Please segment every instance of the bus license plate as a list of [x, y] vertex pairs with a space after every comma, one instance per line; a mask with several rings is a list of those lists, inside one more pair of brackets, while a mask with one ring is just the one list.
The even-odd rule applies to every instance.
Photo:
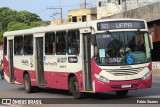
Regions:
[[126, 84], [121, 86], [123, 87], [121, 88], [130, 88], [131, 86], [131, 84]]

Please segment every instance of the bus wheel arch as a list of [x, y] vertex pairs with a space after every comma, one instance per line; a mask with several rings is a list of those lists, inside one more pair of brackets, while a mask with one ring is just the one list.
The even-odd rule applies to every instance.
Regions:
[[25, 91], [28, 93], [32, 93], [34, 91], [34, 87], [32, 86], [31, 85], [31, 81], [29, 73], [26, 71], [24, 71], [23, 78]]
[[78, 81], [75, 75], [74, 74], [70, 74], [68, 78], [68, 85], [69, 91], [73, 96], [73, 97], [77, 99], [84, 98], [84, 93], [80, 92], [79, 89]]

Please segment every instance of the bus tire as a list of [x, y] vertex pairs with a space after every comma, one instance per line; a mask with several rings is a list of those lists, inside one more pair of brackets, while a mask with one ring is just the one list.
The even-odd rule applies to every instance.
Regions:
[[128, 90], [118, 90], [120, 91], [115, 91], [117, 96], [118, 96], [122, 97], [127, 95], [128, 94]]
[[80, 92], [79, 89], [77, 78], [74, 76], [73, 78], [72, 76], [69, 80], [69, 93], [70, 91], [72, 95], [75, 99], [79, 99], [84, 98], [84, 93]]
[[34, 88], [35, 87], [31, 86], [31, 82], [29, 74], [25, 74], [24, 77], [24, 87], [27, 93], [31, 93], [34, 92]]

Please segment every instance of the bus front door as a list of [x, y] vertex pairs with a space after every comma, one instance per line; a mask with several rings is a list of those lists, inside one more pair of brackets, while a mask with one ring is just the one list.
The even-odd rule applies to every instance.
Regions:
[[91, 70], [91, 48], [90, 35], [92, 34], [84, 34], [83, 43], [84, 44], [83, 47], [84, 51], [83, 49], [84, 54], [83, 52], [84, 56], [84, 60], [83, 63], [84, 61], [83, 65], [84, 67], [82, 68], [84, 68], [83, 72], [84, 76], [85, 88], [86, 91], [92, 91], [93, 90], [92, 85]]
[[9, 69], [10, 79], [10, 83], [15, 83], [14, 72], [13, 59], [13, 40], [9, 40]]
[[40, 37], [36, 38], [36, 54], [37, 58], [36, 56], [37, 60], [37, 68], [36, 73], [37, 71], [37, 76], [38, 86], [45, 86], [46, 82], [45, 84], [44, 74], [44, 70], [43, 55], [43, 37]]

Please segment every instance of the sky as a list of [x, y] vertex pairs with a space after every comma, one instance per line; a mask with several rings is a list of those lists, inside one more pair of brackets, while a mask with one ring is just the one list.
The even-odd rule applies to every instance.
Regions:
[[[60, 6], [62, 6], [63, 12], [62, 11], [63, 15], [63, 19], [67, 18], [68, 14], [68, 10], [74, 9], [78, 9], [80, 6], [80, 0], [0, 0], [0, 8], [3, 7], [8, 7], [12, 9], [17, 11], [21, 11], [25, 10], [31, 12], [31, 13], [35, 13], [44, 21], [48, 21], [56, 19], [60, 19], [60, 14], [57, 13], [60, 13], [60, 9], [54, 10], [56, 9], [48, 9], [50, 8], [54, 8], [52, 7], [56, 8]], [[86, 0], [88, 4], [96, 4], [96, 0]]]

